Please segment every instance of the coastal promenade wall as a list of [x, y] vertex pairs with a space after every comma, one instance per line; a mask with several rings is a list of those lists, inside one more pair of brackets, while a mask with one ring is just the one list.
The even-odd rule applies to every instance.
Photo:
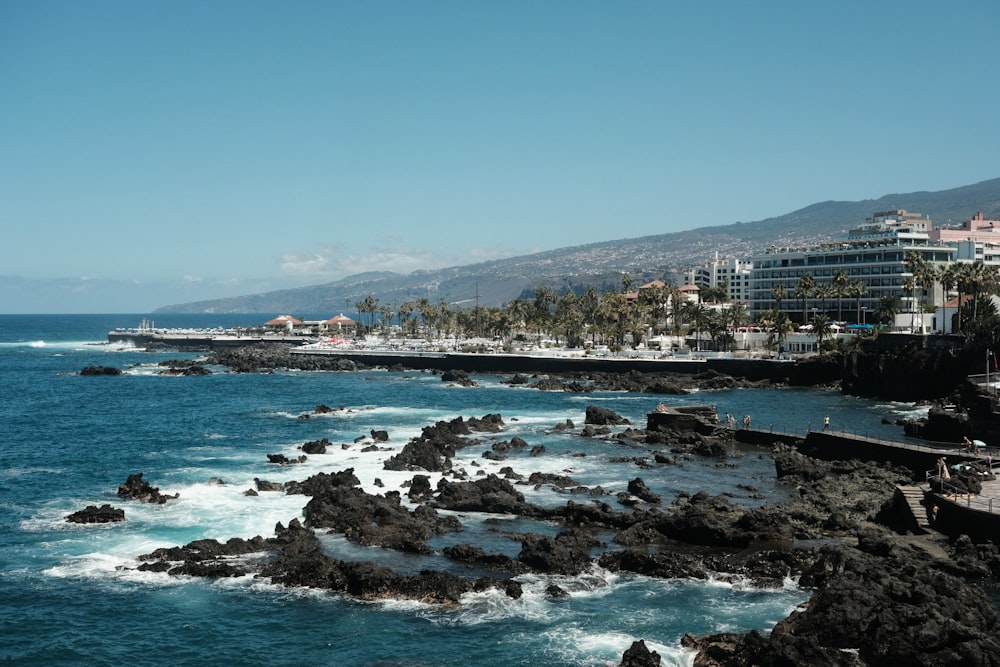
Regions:
[[819, 372], [815, 364], [784, 360], [746, 359], [725, 357], [657, 358], [620, 356], [614, 357], [505, 354], [501, 353], [417, 352], [370, 350], [322, 350], [292, 349], [293, 354], [331, 356], [370, 366], [403, 367], [418, 370], [461, 371], [476, 373], [552, 373], [575, 372], [612, 373], [668, 373], [697, 374], [711, 371], [755, 381], [767, 381], [798, 385], [811, 385], [834, 381], [839, 367], [824, 365]]

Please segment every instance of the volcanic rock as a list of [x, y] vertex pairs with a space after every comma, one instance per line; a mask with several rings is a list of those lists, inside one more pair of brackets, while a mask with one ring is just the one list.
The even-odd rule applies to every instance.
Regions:
[[90, 524], [100, 523], [125, 522], [125, 513], [123, 509], [115, 508], [108, 504], [105, 504], [100, 507], [92, 505], [71, 514], [66, 517], [66, 521], [73, 523]]
[[129, 476], [124, 484], [120, 485], [116, 494], [122, 498], [130, 498], [145, 504], [162, 504], [168, 501], [179, 497], [179, 493], [172, 495], [161, 494], [158, 487], [153, 487], [142, 479], [144, 473], [136, 473]]

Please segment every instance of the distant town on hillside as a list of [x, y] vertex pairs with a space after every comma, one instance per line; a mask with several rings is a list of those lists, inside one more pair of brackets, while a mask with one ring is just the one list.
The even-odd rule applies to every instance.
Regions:
[[[870, 263], [871, 254], [836, 254], [836, 247], [823, 244], [853, 243], [852, 232], [894, 214], [916, 216], [928, 230], [960, 229], [975, 219], [988, 222], [1000, 219], [1000, 178], [942, 191], [885, 195], [879, 199], [850, 202], [821, 202], [785, 215], [760, 221], [708, 226], [681, 232], [568, 247], [526, 256], [405, 275], [374, 270], [327, 284], [260, 294], [164, 306], [156, 313], [337, 313], [354, 310], [354, 305], [370, 297], [391, 307], [410, 302], [445, 303], [456, 310], [500, 306], [518, 298], [530, 298], [539, 287], [555, 293], [620, 290], [625, 273], [636, 286], [658, 280], [677, 286], [692, 282], [713, 288], [724, 275], [715, 270], [742, 270], [753, 264], [763, 274], [744, 274], [729, 281], [732, 288], [747, 290], [726, 297], [746, 304], [751, 313], [772, 309], [778, 302], [798, 320], [808, 320], [814, 309], [830, 308], [821, 291], [796, 305], [795, 278], [780, 272], [810, 266], [812, 247], [823, 254], [825, 264], [819, 275], [809, 274], [822, 286], [838, 262], [859, 264], [848, 268], [848, 275], [866, 282], [867, 292], [854, 304], [861, 313], [875, 312], [880, 297], [895, 289], [904, 307], [932, 308], [925, 295], [904, 294], [903, 285], [884, 285], [882, 280], [905, 281], [905, 267], [876, 283], [869, 265], [867, 274], [851, 274], [850, 269], [863, 270], [861, 264]], [[952, 262], [993, 262], [992, 242], [985, 238], [976, 241], [983, 257], [966, 258], [962, 252], [976, 252], [975, 248], [960, 249], [951, 235], [945, 239], [927, 238], [928, 242], [949, 244], [953, 251], [930, 251], [925, 260], [933, 267]], [[802, 263], [801, 267], [763, 267], [774, 260]], [[943, 323], [928, 318], [922, 326], [943, 330]], [[780, 285], [787, 295], [779, 300], [771, 290]], [[802, 255], [779, 258], [775, 249]], [[844, 295], [839, 297], [842, 316]]]

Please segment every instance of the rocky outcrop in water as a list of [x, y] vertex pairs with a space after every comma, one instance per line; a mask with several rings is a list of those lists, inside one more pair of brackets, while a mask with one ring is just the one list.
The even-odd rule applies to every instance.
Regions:
[[178, 498], [179, 494], [167, 495], [169, 494], [161, 494], [158, 487], [154, 487], [142, 479], [144, 473], [136, 473], [129, 476], [124, 484], [120, 485], [116, 494], [122, 498], [137, 500], [141, 503], [152, 504], [162, 504], [170, 500]]
[[123, 509], [115, 508], [108, 504], [105, 504], [99, 507], [95, 505], [90, 505], [83, 509], [66, 516], [66, 521], [72, 523], [91, 524], [125, 522], [125, 513]]
[[122, 370], [114, 367], [100, 366], [89, 366], [82, 369], [79, 374], [82, 376], [116, 376], [124, 374]]

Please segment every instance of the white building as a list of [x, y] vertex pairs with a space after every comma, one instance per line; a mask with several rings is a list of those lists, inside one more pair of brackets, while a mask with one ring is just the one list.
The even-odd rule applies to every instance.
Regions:
[[[811, 247], [789, 248], [772, 247], [752, 258], [749, 305], [752, 317], [779, 305], [777, 296], [782, 296], [780, 306], [795, 322], [806, 323], [819, 313], [826, 313], [831, 319], [867, 324], [885, 296], [897, 296], [902, 307], [893, 325], [900, 327], [925, 328], [921, 305], [926, 300], [940, 300], [940, 289], [911, 290], [905, 286], [913, 276], [907, 270], [905, 258], [909, 251], [914, 251], [929, 265], [947, 264], [955, 259], [956, 247], [929, 239], [930, 221], [905, 211], [877, 213], [862, 226], [850, 231], [848, 241], [825, 243]], [[803, 292], [800, 281], [806, 273], [812, 278], [814, 289]], [[854, 287], [838, 292], [834, 287], [838, 278]]]
[[752, 262], [733, 258], [720, 258], [716, 251], [714, 259], [702, 265], [689, 270], [685, 277], [687, 283], [704, 287], [716, 288], [724, 283], [727, 284], [727, 297], [730, 302], [739, 303], [745, 303], [749, 301], [749, 292]]

